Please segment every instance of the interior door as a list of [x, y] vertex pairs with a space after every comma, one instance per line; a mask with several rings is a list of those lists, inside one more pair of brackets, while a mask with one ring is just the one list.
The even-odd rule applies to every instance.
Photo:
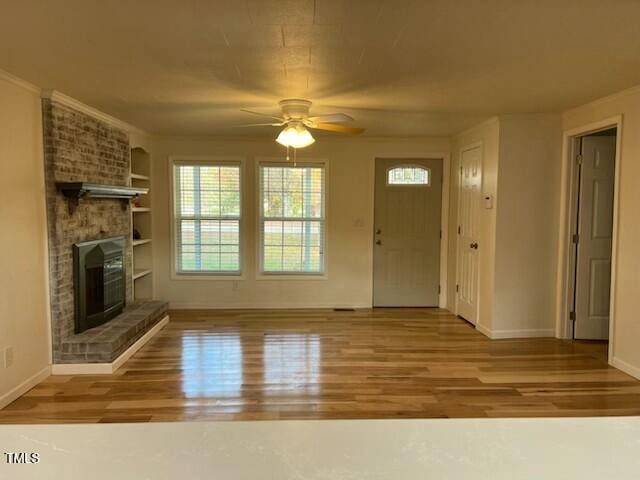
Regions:
[[581, 164], [579, 170], [579, 181], [576, 268], [574, 339], [608, 339], [610, 293], [613, 214], [614, 181], [616, 136], [588, 136], [582, 138], [581, 155]]
[[439, 305], [440, 251], [442, 186], [442, 159], [376, 159], [375, 169], [374, 254], [374, 290], [373, 305], [380, 307], [434, 307]]
[[480, 146], [462, 151], [460, 162], [458, 221], [456, 311], [458, 315], [475, 325], [477, 320], [478, 286], [478, 220], [481, 198], [482, 151]]

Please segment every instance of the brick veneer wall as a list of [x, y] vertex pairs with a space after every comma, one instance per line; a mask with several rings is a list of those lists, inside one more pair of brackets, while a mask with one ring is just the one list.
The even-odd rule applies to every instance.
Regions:
[[123, 201], [111, 199], [82, 199], [74, 214], [69, 214], [67, 200], [56, 190], [55, 181], [84, 181], [103, 184], [127, 185], [129, 181], [130, 148], [128, 134], [124, 131], [60, 103], [44, 98], [43, 103], [43, 119], [45, 162], [45, 175], [49, 245], [50, 282], [53, 354], [54, 363], [85, 363], [88, 353], [84, 351], [63, 351], [62, 344], [64, 339], [74, 335], [74, 298], [72, 245], [79, 242], [124, 235], [127, 240], [126, 257], [127, 280], [126, 284], [127, 302], [132, 302], [132, 270], [131, 221], [129, 204], [123, 210]]

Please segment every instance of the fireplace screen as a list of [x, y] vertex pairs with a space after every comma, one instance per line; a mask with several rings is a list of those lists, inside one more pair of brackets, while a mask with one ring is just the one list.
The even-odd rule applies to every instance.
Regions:
[[74, 244], [75, 318], [75, 334], [105, 323], [122, 312], [125, 302], [125, 292], [126, 284], [124, 256], [125, 252], [125, 237], [117, 237], [108, 239]]

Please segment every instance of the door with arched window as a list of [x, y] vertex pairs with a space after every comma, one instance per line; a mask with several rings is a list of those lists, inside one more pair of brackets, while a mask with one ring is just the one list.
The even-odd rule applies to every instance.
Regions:
[[385, 159], [377, 158], [375, 166], [374, 256], [374, 306], [387, 307], [404, 306], [431, 307], [439, 305], [440, 251], [443, 163], [441, 159]]

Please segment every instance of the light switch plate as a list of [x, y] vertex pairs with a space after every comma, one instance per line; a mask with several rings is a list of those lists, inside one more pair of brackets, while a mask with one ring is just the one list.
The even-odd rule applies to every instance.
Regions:
[[4, 368], [8, 368], [12, 366], [14, 361], [14, 356], [13, 347], [9, 346], [4, 348], [4, 353], [3, 358]]

